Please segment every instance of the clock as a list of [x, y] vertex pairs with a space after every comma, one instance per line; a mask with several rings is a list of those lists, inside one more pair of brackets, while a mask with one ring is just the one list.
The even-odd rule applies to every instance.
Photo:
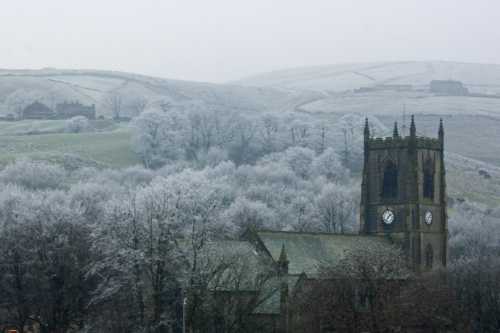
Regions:
[[384, 211], [382, 215], [382, 220], [386, 225], [390, 225], [394, 222], [395, 216], [393, 211], [389, 209], [388, 209]]
[[433, 220], [433, 216], [431, 211], [427, 210], [424, 216], [424, 220], [427, 225], [431, 225]]

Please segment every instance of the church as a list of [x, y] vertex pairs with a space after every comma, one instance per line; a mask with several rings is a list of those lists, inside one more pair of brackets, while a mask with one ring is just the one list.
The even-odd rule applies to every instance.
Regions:
[[[368, 118], [364, 127], [364, 162], [362, 176], [360, 206], [359, 234], [341, 234], [275, 231], [249, 229], [236, 241], [220, 241], [211, 245], [213, 257], [237, 256], [239, 262], [247, 270], [238, 280], [224, 283], [212, 286], [215, 297], [222, 295], [246, 295], [246, 307], [251, 309], [251, 314], [245, 320], [252, 323], [246, 330], [252, 332], [342, 332], [348, 329], [337, 328], [335, 323], [325, 324], [317, 313], [306, 328], [299, 325], [306, 315], [293, 304], [304, 300], [304, 290], [319, 283], [324, 277], [321, 273], [326, 266], [334, 271], [347, 253], [361, 249], [374, 250], [399, 248], [408, 270], [417, 275], [447, 266], [447, 212], [444, 155], [444, 132], [442, 119], [439, 124], [437, 139], [417, 136], [415, 121], [412, 115], [409, 136], [400, 136], [396, 123], [391, 137], [377, 138], [371, 136]], [[226, 320], [214, 316], [213, 332], [230, 331]], [[404, 278], [388, 278], [390, 292], [396, 291]], [[364, 310], [355, 301], [355, 320], [362, 320]], [[262, 280], [263, 271], [272, 273]], [[405, 331], [426, 332], [425, 328]], [[225, 309], [222, 316], [229, 316], [229, 311]], [[341, 283], [334, 279], [332, 284], [337, 286]], [[306, 308], [312, 309], [316, 304], [309, 304]], [[354, 294], [361, 291], [354, 287]], [[407, 325], [419, 326], [418, 322]], [[358, 331], [374, 331], [364, 329]]]

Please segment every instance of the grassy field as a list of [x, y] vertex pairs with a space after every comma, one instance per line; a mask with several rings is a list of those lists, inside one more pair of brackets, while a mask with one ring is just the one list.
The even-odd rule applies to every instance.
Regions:
[[83, 159], [95, 164], [117, 168], [141, 163], [137, 156], [131, 149], [131, 134], [129, 128], [124, 124], [113, 126], [106, 131], [73, 134], [73, 133], [26, 134], [32, 129], [40, 131], [56, 132], [64, 127], [64, 121], [53, 120], [55, 121], [33, 121], [11, 122], [0, 122], [0, 163], [4, 164], [17, 159], [25, 157], [37, 159], [44, 159], [57, 160], [66, 154], [77, 155]]
[[62, 132], [64, 129], [65, 120], [23, 120], [21, 121], [0, 121], [0, 135], [22, 135], [32, 133], [49, 133]]

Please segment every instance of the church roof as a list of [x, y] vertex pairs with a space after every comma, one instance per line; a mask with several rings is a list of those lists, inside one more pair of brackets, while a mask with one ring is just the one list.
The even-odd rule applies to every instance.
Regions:
[[[252, 291], [258, 290], [259, 284], [259, 274], [265, 273], [268, 268], [264, 258], [258, 254], [253, 244], [247, 241], [235, 240], [219, 240], [207, 242], [201, 249], [198, 249], [198, 267], [206, 273], [212, 272], [208, 287], [214, 290], [229, 290]], [[192, 253], [192, 249], [189, 242], [179, 242], [187, 255], [188, 261], [192, 261], [193, 257], [188, 253]], [[217, 270], [217, 274], [212, 273]]]
[[[280, 313], [280, 279], [270, 271], [272, 269], [271, 262], [267, 256], [264, 256], [256, 250], [255, 245], [248, 241], [240, 240], [220, 240], [206, 243], [200, 252], [202, 259], [201, 264], [206, 266], [206, 272], [215, 269], [221, 269], [219, 274], [214, 274], [212, 279], [209, 282], [209, 288], [213, 291], [226, 291], [248, 293], [255, 293], [257, 303], [253, 313], [258, 314], [275, 315]], [[289, 283], [295, 283], [297, 279], [291, 279]]]
[[[253, 313], [258, 314], [275, 315], [280, 313], [280, 301], [281, 295], [280, 286], [285, 277], [289, 292], [295, 288], [300, 276], [303, 272], [310, 278], [314, 278], [319, 275], [321, 267], [334, 266], [343, 258], [348, 251], [354, 250], [358, 247], [367, 247], [383, 245], [392, 246], [389, 240], [383, 237], [348, 234], [341, 234], [251, 230], [242, 240], [219, 240], [206, 243], [199, 251], [199, 265], [207, 272], [222, 264], [225, 268], [214, 278], [209, 281], [209, 288], [214, 291], [251, 292], [257, 293], [257, 303]], [[280, 259], [288, 261], [288, 273], [286, 277], [279, 276], [273, 263], [278, 263]], [[189, 242], [179, 242], [187, 254], [190, 250]]]
[[256, 234], [265, 248], [275, 261], [278, 261], [283, 247], [286, 249], [287, 258], [289, 262], [288, 273], [292, 275], [297, 275], [304, 273], [309, 276], [313, 276], [317, 275], [322, 267], [329, 266], [335, 266], [345, 255], [347, 251], [360, 247], [369, 247], [381, 244], [386, 244], [391, 247], [390, 241], [383, 237], [348, 234], [314, 233], [296, 232], [268, 231], [256, 231]]

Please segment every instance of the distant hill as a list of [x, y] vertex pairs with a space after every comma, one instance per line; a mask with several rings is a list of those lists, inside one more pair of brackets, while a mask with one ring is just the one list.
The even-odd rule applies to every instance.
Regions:
[[[417, 130], [420, 135], [436, 136], [439, 117], [445, 120], [446, 146], [451, 195], [457, 199], [464, 196], [489, 204], [499, 203], [500, 145], [500, 65], [469, 64], [442, 62], [400, 62], [392, 63], [353, 64], [291, 69], [258, 75], [227, 84], [215, 84], [172, 80], [127, 73], [106, 71], [45, 69], [41, 70], [0, 70], [0, 115], [10, 113], [17, 102], [27, 102], [22, 98], [42, 98], [48, 105], [65, 100], [97, 105], [97, 115], [112, 116], [104, 101], [109, 94], [120, 94], [123, 98], [124, 113], [134, 116], [134, 100], [143, 97], [150, 106], [185, 104], [192, 107], [239, 111], [244, 113], [293, 111], [301, 113], [340, 116], [345, 114], [374, 115], [390, 130], [395, 119], [400, 125], [412, 114], [416, 114]], [[127, 123], [117, 123], [107, 120], [95, 121], [97, 132], [72, 134], [63, 132], [64, 120], [0, 122], [0, 165], [22, 157], [47, 159], [71, 165], [107, 166], [119, 168], [141, 163], [130, 147], [131, 133]], [[453, 80], [461, 82], [473, 96], [456, 96], [436, 94], [429, 90], [431, 80]], [[391, 133], [376, 133], [383, 136]]]
[[12, 113], [15, 105], [19, 99], [41, 99], [48, 105], [63, 101], [77, 101], [89, 105], [94, 103], [97, 107], [97, 114], [107, 115], [110, 111], [105, 102], [106, 96], [112, 94], [120, 94], [123, 98], [123, 110], [126, 115], [133, 116], [135, 111], [134, 104], [138, 98], [143, 98], [150, 104], [186, 104], [197, 105], [203, 108], [215, 108], [223, 110], [260, 111], [278, 110], [285, 109], [296, 101], [307, 100], [312, 93], [294, 93], [280, 89], [248, 87], [236, 85], [224, 85], [164, 79], [128, 73], [90, 70], [61, 70], [52, 68], [39, 70], [0, 70], [0, 114]]
[[[138, 114], [135, 103], [139, 100], [151, 107], [159, 107], [168, 108], [172, 106], [202, 111], [208, 109], [246, 113], [265, 112], [277, 112], [293, 109], [297, 105], [311, 100], [322, 94], [313, 92], [295, 92], [281, 89], [252, 87], [172, 80], [129, 73], [91, 70], [69, 70], [49, 68], [38, 70], [10, 70], [0, 69], [0, 116], [11, 114], [37, 100], [53, 109], [57, 103], [68, 101], [77, 101], [86, 105], [96, 104], [97, 116], [112, 117], [112, 111], [106, 101], [109, 96], [120, 95], [123, 116], [132, 117]], [[0, 166], [15, 159], [25, 157], [74, 162], [74, 156], [78, 156], [80, 164], [122, 167], [141, 163], [138, 158], [131, 149], [131, 131], [127, 123], [111, 124], [99, 128], [106, 120], [93, 121], [92, 125], [98, 131], [87, 133], [64, 133], [65, 120], [23, 120], [21, 121], [0, 121]]]
[[[375, 115], [391, 129], [391, 122], [398, 121], [401, 125], [404, 121], [408, 122], [410, 113], [417, 115], [417, 129], [421, 134], [436, 135], [439, 118], [444, 117], [448, 151], [500, 166], [500, 119], [500, 65], [445, 62], [385, 62], [386, 63], [350, 64], [290, 69], [256, 75], [234, 82], [243, 85], [279, 89], [314, 91], [323, 95], [296, 106], [297, 111], [312, 113]], [[470, 93], [468, 97], [431, 93], [429, 84], [433, 80], [451, 80], [460, 81]]]
[[270, 72], [256, 75], [233, 82], [234, 83], [252, 86], [324, 91], [331, 92], [339, 92], [357, 89], [363, 87], [372, 87], [380, 85], [412, 85], [416, 88], [422, 88], [427, 86], [431, 80], [455, 80], [463, 82], [472, 92], [493, 93], [500, 93], [500, 65], [490, 64], [459, 63], [454, 62], [431, 61], [427, 62], [396, 62], [362, 63], [296, 68]]
[[[439, 117], [444, 117], [448, 150], [461, 155], [500, 166], [500, 155], [496, 153], [500, 148], [500, 97], [500, 73], [500, 65], [476, 64], [445, 62], [386, 62], [382, 63], [336, 65], [284, 70], [258, 75], [227, 84], [217, 84], [172, 80], [135, 74], [109, 71], [48, 69], [36, 70], [0, 70], [0, 114], [11, 113], [13, 96], [34, 93], [43, 96], [47, 104], [63, 100], [78, 100], [85, 104], [96, 104], [98, 115], [110, 116], [110, 111], [104, 102], [107, 95], [117, 93], [124, 97], [123, 106], [125, 115], [134, 115], [133, 103], [136, 98], [145, 98], [149, 104], [186, 104], [204, 109], [232, 110], [246, 113], [291, 111], [340, 115], [354, 113], [361, 115], [375, 115], [390, 128], [396, 119], [402, 125], [404, 111], [408, 122], [409, 114], [417, 114], [417, 129], [421, 134], [435, 135]], [[488, 97], [439, 95], [429, 92], [429, 83], [433, 80], [451, 80], [461, 81], [471, 93], [489, 95]]]

